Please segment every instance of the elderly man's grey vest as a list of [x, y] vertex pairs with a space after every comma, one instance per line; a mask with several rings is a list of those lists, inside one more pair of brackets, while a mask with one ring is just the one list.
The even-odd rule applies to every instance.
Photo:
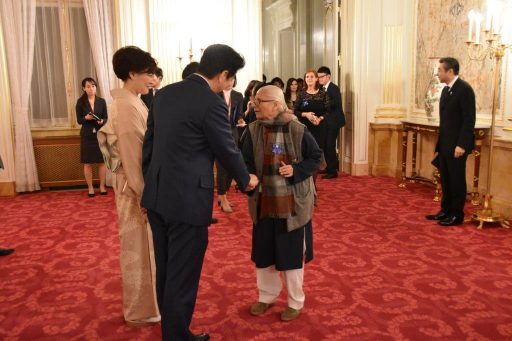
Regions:
[[[287, 230], [291, 231], [306, 225], [311, 219], [313, 214], [316, 195], [315, 185], [311, 176], [306, 179], [298, 183], [290, 184], [294, 196], [295, 206], [295, 214], [287, 218]], [[259, 121], [255, 121], [248, 126], [249, 131], [253, 144], [253, 151], [255, 162], [257, 177], [262, 180], [262, 170], [263, 162], [261, 150], [263, 149], [263, 129], [264, 125]], [[292, 120], [289, 124], [289, 132], [293, 145], [294, 153], [297, 157], [296, 163], [303, 161], [302, 152], [302, 140], [306, 126], [296, 120]], [[257, 187], [253, 194], [249, 196], [248, 203], [250, 215], [254, 224], [258, 224], [258, 211], [257, 207], [260, 193]]]

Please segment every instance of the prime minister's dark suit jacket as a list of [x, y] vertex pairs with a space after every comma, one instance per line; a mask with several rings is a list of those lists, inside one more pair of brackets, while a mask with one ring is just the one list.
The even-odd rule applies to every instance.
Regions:
[[446, 157], [453, 157], [456, 145], [462, 147], [468, 155], [474, 148], [475, 138], [474, 133], [474, 129], [476, 117], [475, 106], [475, 95], [473, 90], [469, 84], [458, 77], [449, 92], [447, 86], [443, 89], [440, 101], [440, 131], [436, 147], [436, 151]]
[[[94, 128], [97, 131], [105, 124], [108, 118], [106, 101], [103, 98], [96, 96], [94, 106], [94, 113], [87, 98], [88, 97], [82, 97], [77, 100], [76, 107], [76, 112], [77, 120], [78, 124], [82, 125], [80, 132], [80, 136], [89, 136], [94, 134], [93, 132]], [[104, 120], [103, 125], [99, 125], [95, 120], [86, 120], [85, 117], [88, 113], [92, 113]]]
[[329, 116], [327, 114], [326, 121], [329, 126], [335, 127], [339, 129], [345, 125], [345, 118], [342, 106], [342, 99], [340, 90], [338, 86], [334, 83], [330, 82], [327, 88], [327, 95], [329, 96], [330, 110]]
[[192, 225], [205, 226], [211, 224], [214, 185], [213, 162], [216, 158], [236, 181], [240, 188], [246, 188], [249, 182], [249, 175], [241, 154], [236, 147], [227, 118], [227, 107], [224, 100], [212, 91], [203, 77], [193, 74], [183, 81], [166, 86], [156, 94], [149, 112], [147, 130], [144, 138], [142, 162], [145, 184], [142, 199], [142, 206], [159, 214], [168, 222], [177, 221]]

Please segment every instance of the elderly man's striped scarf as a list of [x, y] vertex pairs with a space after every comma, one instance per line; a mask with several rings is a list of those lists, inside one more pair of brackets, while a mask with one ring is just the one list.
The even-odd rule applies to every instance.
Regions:
[[286, 164], [293, 164], [296, 159], [295, 150], [293, 147], [293, 141], [289, 132], [289, 123], [295, 116], [288, 114], [281, 114], [273, 120], [261, 121], [263, 125], [263, 137], [262, 142], [263, 146], [259, 146], [255, 149], [263, 152], [262, 185], [262, 191], [260, 197], [260, 207], [259, 218], [281, 218], [285, 219], [294, 214], [295, 202], [291, 187], [285, 177], [279, 174], [279, 170], [282, 161]]

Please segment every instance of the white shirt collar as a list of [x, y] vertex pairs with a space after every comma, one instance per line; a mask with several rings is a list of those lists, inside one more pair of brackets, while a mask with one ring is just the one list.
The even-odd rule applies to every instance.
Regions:
[[329, 81], [323, 86], [325, 90], [327, 90], [329, 85], [331, 82], [332, 81]]
[[448, 87], [451, 89], [458, 78], [459, 78], [457, 74], [452, 81], [448, 84]]

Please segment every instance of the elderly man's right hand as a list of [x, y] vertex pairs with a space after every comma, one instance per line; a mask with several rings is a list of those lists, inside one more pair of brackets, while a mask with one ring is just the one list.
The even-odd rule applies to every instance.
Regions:
[[249, 183], [245, 189], [245, 192], [247, 192], [251, 191], [255, 189], [259, 182], [259, 180], [256, 175], [252, 174], [250, 174], [250, 179]]

